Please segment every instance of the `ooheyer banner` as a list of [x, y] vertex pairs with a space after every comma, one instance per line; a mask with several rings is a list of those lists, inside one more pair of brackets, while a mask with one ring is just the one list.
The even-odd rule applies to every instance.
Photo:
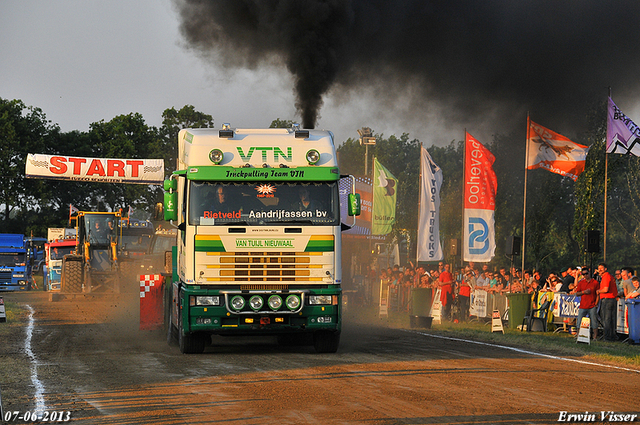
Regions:
[[464, 178], [464, 242], [463, 261], [490, 262], [495, 252], [495, 235], [494, 220], [495, 200], [497, 185], [497, 179], [492, 167], [495, 159], [492, 153], [468, 133], [466, 133], [466, 144]]
[[25, 171], [25, 175], [29, 178], [39, 178], [99, 182], [145, 184], [162, 184], [164, 177], [164, 159], [126, 159], [92, 158], [58, 155], [28, 154]]

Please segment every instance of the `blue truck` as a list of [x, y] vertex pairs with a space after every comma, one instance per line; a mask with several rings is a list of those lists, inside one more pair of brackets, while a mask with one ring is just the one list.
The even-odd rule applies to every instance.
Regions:
[[20, 234], [0, 234], [0, 291], [11, 291], [30, 290], [32, 280], [30, 274], [30, 268], [28, 264], [28, 255], [24, 235]]

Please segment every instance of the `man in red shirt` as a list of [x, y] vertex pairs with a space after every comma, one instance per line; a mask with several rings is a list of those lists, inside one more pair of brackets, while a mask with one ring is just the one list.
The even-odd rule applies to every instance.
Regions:
[[604, 338], [608, 341], [617, 341], [616, 325], [617, 319], [617, 300], [616, 300], [618, 292], [616, 283], [612, 275], [608, 272], [606, 263], [600, 263], [598, 267], [598, 272], [601, 277], [600, 287], [597, 291], [600, 297], [601, 303], [601, 313], [604, 331]]
[[468, 321], [469, 317], [470, 301], [470, 295], [473, 288], [473, 275], [471, 271], [466, 271], [463, 269], [464, 274], [462, 275], [462, 279], [459, 285], [459, 291], [458, 295], [459, 299], [460, 315], [460, 321], [464, 322]]
[[586, 316], [590, 318], [590, 325], [594, 340], [596, 339], [598, 326], [597, 315], [597, 292], [599, 285], [597, 280], [591, 278], [589, 267], [583, 267], [581, 270], [581, 279], [574, 290], [573, 294], [581, 297], [576, 325], [579, 327], [581, 324], [582, 318]]
[[440, 273], [439, 280], [440, 287], [441, 291], [441, 297], [440, 299], [442, 307], [442, 318], [450, 321], [451, 313], [451, 306], [453, 302], [453, 277], [450, 271], [450, 265], [445, 263], [444, 267], [444, 271]]

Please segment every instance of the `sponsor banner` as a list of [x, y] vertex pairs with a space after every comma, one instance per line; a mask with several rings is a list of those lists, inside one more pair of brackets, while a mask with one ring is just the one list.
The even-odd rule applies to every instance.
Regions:
[[392, 231], [392, 227], [395, 222], [397, 190], [398, 181], [387, 169], [374, 158], [373, 200], [373, 208], [372, 231], [372, 235], [386, 235]]
[[28, 154], [25, 169], [25, 175], [29, 178], [38, 178], [98, 182], [146, 184], [162, 184], [164, 177], [164, 159], [126, 159], [92, 158], [58, 155]]
[[441, 289], [437, 288], [434, 292], [430, 315], [433, 317], [432, 323], [438, 324], [442, 323], [442, 305], [440, 301], [441, 297]]
[[465, 243], [464, 252], [464, 261], [485, 262], [490, 262], [495, 254], [495, 250], [494, 211], [490, 210], [484, 210], [464, 209], [464, 239]]
[[640, 156], [640, 128], [619, 109], [609, 96], [608, 103], [607, 136], [606, 141], [607, 153], [632, 154], [636, 156]]
[[260, 250], [275, 250], [302, 252], [331, 252], [335, 250], [335, 239], [333, 235], [294, 236], [288, 237], [270, 236], [258, 237], [243, 237], [228, 235], [210, 235], [200, 234], [195, 236], [195, 252], [240, 252]]
[[495, 199], [497, 187], [497, 179], [492, 167], [495, 160], [495, 156], [467, 132], [466, 135], [464, 181], [464, 222], [463, 261], [490, 262], [495, 252], [495, 226], [494, 221]]
[[186, 179], [193, 180], [248, 182], [263, 181], [267, 182], [282, 181], [292, 181], [296, 182], [309, 181], [335, 181], [340, 179], [339, 171], [337, 167], [321, 167], [315, 166], [311, 167], [279, 168], [240, 168], [228, 166], [197, 166], [187, 167]]
[[444, 258], [440, 241], [439, 226], [440, 194], [440, 190], [443, 180], [443, 174], [441, 168], [434, 162], [426, 149], [421, 146], [421, 170], [420, 193], [420, 204], [418, 230], [417, 261], [439, 261]]
[[482, 290], [473, 290], [471, 294], [472, 297], [470, 305], [470, 316], [475, 316], [479, 318], [487, 316], [487, 292]]
[[627, 305], [624, 299], [617, 299], [617, 324], [616, 329], [618, 333], [629, 334], [628, 319], [628, 312]]
[[557, 317], [568, 318], [574, 318], [578, 316], [578, 312], [580, 303], [580, 297], [577, 297], [574, 295], [556, 293], [554, 297], [553, 310], [553, 316]]
[[543, 168], [551, 172], [568, 177], [575, 181], [579, 175], [584, 171], [585, 162], [589, 147], [578, 144], [573, 142], [569, 139], [540, 125], [528, 120], [528, 137], [527, 168], [532, 169]]

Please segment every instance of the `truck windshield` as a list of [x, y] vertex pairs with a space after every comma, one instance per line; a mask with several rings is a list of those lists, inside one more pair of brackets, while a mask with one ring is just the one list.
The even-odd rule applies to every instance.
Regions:
[[25, 253], [0, 253], [0, 266], [9, 267], [13, 267], [19, 264], [24, 265], [25, 261]]
[[62, 260], [65, 255], [72, 254], [75, 249], [75, 246], [63, 246], [61, 247], [50, 247], [50, 259], [53, 260]]
[[107, 214], [93, 214], [84, 216], [86, 230], [89, 242], [93, 245], [107, 245], [116, 240], [117, 231], [116, 228], [116, 223], [114, 223], [114, 216]]
[[189, 221], [190, 225], [267, 225], [281, 224], [288, 225], [339, 225], [339, 203], [337, 183], [329, 182], [313, 184], [291, 183], [229, 183], [190, 181]]
[[120, 244], [124, 250], [146, 252], [150, 244], [151, 239], [151, 235], [147, 234], [141, 235], [127, 235], [123, 234], [120, 240]]
[[163, 253], [167, 251], [171, 251], [173, 246], [176, 245], [176, 236], [158, 236], [155, 240], [155, 242], [153, 246], [152, 253], [157, 254]]

